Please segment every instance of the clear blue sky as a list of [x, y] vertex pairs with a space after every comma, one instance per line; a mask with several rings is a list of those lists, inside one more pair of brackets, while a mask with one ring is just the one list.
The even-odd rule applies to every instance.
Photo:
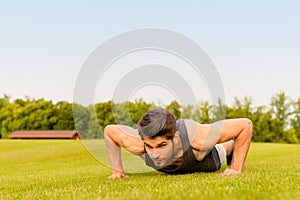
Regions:
[[174, 30], [187, 36], [198, 43], [207, 53], [214, 62], [219, 72], [223, 82], [227, 102], [230, 103], [234, 97], [242, 98], [246, 95], [252, 97], [255, 104], [266, 104], [274, 93], [283, 91], [294, 100], [300, 96], [300, 2], [295, 0], [277, 1], [253, 1], [249, 2], [233, 1], [108, 1], [20, 1], [0, 1], [0, 95], [7, 94], [14, 98], [24, 98], [26, 95], [33, 98], [44, 98], [56, 102], [62, 100], [72, 102], [76, 78], [83, 63], [92, 51], [109, 38], [123, 32], [144, 27], [154, 27]]

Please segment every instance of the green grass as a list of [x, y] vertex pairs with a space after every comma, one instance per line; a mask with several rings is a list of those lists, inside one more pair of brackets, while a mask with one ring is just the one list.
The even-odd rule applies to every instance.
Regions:
[[0, 199], [124, 199], [300, 199], [300, 145], [252, 143], [243, 174], [229, 177], [221, 177], [216, 175], [219, 173], [199, 173], [183, 175], [167, 175], [158, 172], [138, 173], [129, 173], [130, 179], [109, 180], [105, 178], [110, 175], [110, 169], [99, 162], [88, 153], [80, 141], [58, 140], [0, 140]]

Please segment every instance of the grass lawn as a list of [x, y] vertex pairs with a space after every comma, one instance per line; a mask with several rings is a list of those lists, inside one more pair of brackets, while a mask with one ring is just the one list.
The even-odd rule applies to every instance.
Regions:
[[90, 155], [80, 141], [60, 140], [0, 140], [0, 199], [124, 199], [300, 199], [300, 145], [253, 143], [251, 145], [243, 174], [229, 177], [221, 177], [216, 175], [219, 173], [198, 173], [183, 175], [167, 175], [158, 172], [138, 173], [129, 173], [129, 179], [109, 180], [105, 178], [110, 175], [110, 169], [103, 165]]

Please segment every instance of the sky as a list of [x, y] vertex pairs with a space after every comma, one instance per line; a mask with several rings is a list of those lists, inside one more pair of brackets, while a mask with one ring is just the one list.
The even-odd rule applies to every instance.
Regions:
[[[128, 31], [144, 28], [157, 28], [175, 31], [189, 38], [202, 47], [213, 62], [221, 78], [225, 94], [225, 101], [230, 104], [235, 97], [242, 98], [246, 96], [251, 97], [255, 105], [269, 104], [271, 96], [280, 92], [285, 92], [290, 98], [295, 100], [299, 98], [300, 84], [300, 2], [295, 0], [279, 1], [261, 1], [255, 0], [250, 2], [230, 1], [140, 1], [133, 0], [125, 1], [20, 1], [0, 1], [0, 96], [9, 95], [12, 99], [29, 97], [34, 98], [43, 98], [54, 102], [63, 101], [73, 102], [76, 82], [83, 65], [94, 50], [108, 40], [115, 36]], [[157, 85], [141, 87], [132, 92], [130, 99], [142, 97], [147, 100], [167, 103], [177, 96], [166, 88]], [[110, 80], [103, 85], [112, 88], [95, 93], [95, 102], [109, 100], [114, 89], [112, 85], [120, 80], [120, 76], [113, 77], [119, 71], [117, 67], [111, 69]], [[149, 63], [147, 52], [142, 55], [130, 55], [121, 62], [127, 63], [124, 69], [137, 59], [141, 60], [138, 64]], [[97, 88], [104, 87], [100, 80]], [[160, 53], [154, 60], [158, 57], [163, 58], [164, 54]], [[199, 87], [205, 87], [199, 79]], [[150, 54], [155, 56], [157, 52]], [[198, 84], [194, 81], [193, 86]]]

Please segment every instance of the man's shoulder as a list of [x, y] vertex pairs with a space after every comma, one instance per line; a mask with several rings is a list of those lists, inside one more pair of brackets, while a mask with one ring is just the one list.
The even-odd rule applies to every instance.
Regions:
[[182, 118], [184, 119], [177, 120], [177, 123], [181, 123], [180, 122], [185, 124], [186, 127], [193, 126], [197, 125], [195, 126], [201, 125], [199, 123], [192, 119]]
[[198, 122], [195, 121], [195, 120], [188, 118], [181, 118], [183, 119], [178, 119], [177, 122], [182, 121], [186, 122], [184, 121], [190, 121], [198, 123]]
[[[181, 120], [177, 120], [177, 124], [182, 123], [185, 125], [186, 131], [190, 142], [192, 141], [195, 136], [195, 135], [197, 131], [200, 127], [199, 125], [200, 125], [199, 123], [191, 119], [179, 119]], [[180, 135], [181, 134], [179, 130]]]

